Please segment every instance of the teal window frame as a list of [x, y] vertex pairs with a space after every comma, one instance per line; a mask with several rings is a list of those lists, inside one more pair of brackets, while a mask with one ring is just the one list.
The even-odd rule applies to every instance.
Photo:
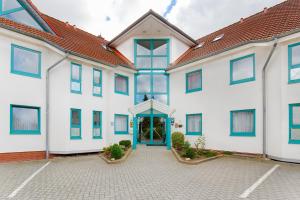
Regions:
[[[139, 95], [145, 95], [145, 94], [150, 96], [149, 100], [152, 96], [159, 95], [167, 95], [167, 105], [171, 104], [170, 103], [169, 95], [170, 91], [169, 78], [169, 74], [164, 71], [160, 72], [156, 72], [150, 71], [149, 72], [143, 71], [139, 71], [139, 72], [135, 74], [134, 89], [135, 90], [134, 101], [136, 106], [138, 104], [137, 97]], [[166, 76], [167, 80], [167, 91], [166, 93], [160, 92], [154, 92], [154, 88], [153, 90], [154, 84], [154, 79], [153, 77], [157, 74], [162, 74]], [[150, 77], [150, 92], [144, 92], [138, 93], [137, 88], [137, 77], [140, 75], [149, 75]]]
[[[129, 96], [129, 77], [127, 76], [116, 73], [115, 72], [114, 80], [115, 78], [114, 82], [115, 86], [114, 88], [115, 88], [114, 90], [116, 94], [126, 95]], [[125, 79], [126, 81], [126, 92], [120, 91], [118, 91], [116, 86], [117, 84], [116, 78], [118, 77], [121, 77]]]
[[[71, 62], [71, 66], [70, 70], [71, 68], [70, 75], [71, 75], [70, 78], [70, 89], [71, 93], [78, 94], [82, 94], [82, 65], [80, 64], [76, 64], [78, 63]], [[79, 80], [73, 79], [73, 65], [75, 65], [79, 67]], [[81, 84], [80, 85], [80, 91], [73, 90], [72, 88], [72, 84], [73, 82]]]
[[[93, 129], [93, 139], [102, 139], [102, 111], [93, 111], [92, 115], [93, 114], [92, 118], [93, 120], [92, 124], [94, 126], [92, 127]], [[94, 115], [95, 113], [99, 113], [100, 115], [100, 125], [98, 126], [94, 125]], [[94, 134], [94, 130], [95, 128], [99, 128], [100, 130], [100, 136], [95, 136]]]
[[[114, 134], [117, 135], [128, 135], [129, 133], [129, 115], [121, 114], [115, 114], [114, 117]], [[127, 130], [125, 131], [116, 131], [116, 119], [118, 116], [122, 117], [126, 117], [127, 119]]]
[[[241, 57], [231, 60], [230, 61], [230, 85], [234, 85], [243, 83], [255, 81], [256, 79], [256, 57], [254, 53], [252, 54], [251, 54]], [[238, 80], [233, 80], [233, 66], [235, 62], [248, 58], [251, 57], [252, 57], [253, 61], [253, 77], [246, 78]]]
[[[81, 109], [73, 108], [71, 108], [70, 111], [70, 139], [73, 140], [81, 140], [82, 138], [82, 130], [81, 126], [82, 124]], [[73, 111], [78, 112], [79, 112], [80, 124], [78, 125], [72, 124], [72, 113]], [[72, 128], [79, 128], [80, 130], [80, 136], [72, 136]]]
[[[202, 69], [198, 69], [200, 70], [196, 70], [191, 72], [186, 73], [186, 93], [191, 93], [195, 92], [202, 91], [203, 84], [202, 77]], [[188, 79], [190, 75], [194, 73], [197, 73], [200, 72], [201, 80], [201, 86], [198, 88], [189, 89]]]
[[295, 47], [300, 46], [300, 41], [299, 43], [295, 43], [295, 44], [288, 45], [288, 82], [289, 84], [300, 83], [300, 77], [299, 79], [291, 80], [291, 70], [294, 69], [300, 68], [300, 63], [296, 64], [293, 65], [292, 62], [292, 49]]
[[[35, 78], [41, 79], [41, 60], [42, 53], [39, 51], [24, 47], [19, 45], [13, 44], [11, 44], [11, 73], [24, 76]], [[14, 59], [15, 55], [14, 53], [14, 49], [17, 49], [15, 48], [19, 49], [33, 53], [38, 55], [38, 72], [37, 74], [28, 72], [19, 71], [14, 69], [15, 65]]]
[[[10, 107], [10, 134], [13, 135], [41, 135], [41, 120], [40, 107], [29, 106], [23, 105], [19, 105], [11, 104]], [[19, 108], [34, 109], [38, 111], [38, 129], [36, 130], [14, 130], [13, 125], [13, 108], [15, 107]]]
[[[137, 58], [140, 57], [146, 57], [151, 58], [151, 68], [140, 68], [136, 67], [136, 69], [141, 70], [166, 70], [168, 67], [170, 63], [170, 39], [164, 38], [160, 38], [158, 39], [135, 39], [134, 42], [134, 65], [137, 66]], [[140, 41], [149, 41], [151, 46], [151, 51], [150, 55], [137, 55], [137, 42]], [[153, 45], [155, 41], [166, 41], [167, 45], [167, 54], [165, 55], [154, 55], [153, 52]], [[153, 68], [153, 58], [155, 58], [156, 57], [161, 57], [167, 58], [167, 67], [165, 68]]]
[[[100, 97], [102, 97], [102, 89], [103, 91], [102, 84], [102, 70], [97, 69], [93, 68], [93, 96]], [[95, 71], [100, 73], [100, 79], [99, 84], [97, 83], [96, 82], [94, 74], [95, 74]], [[96, 87], [100, 87], [101, 89], [101, 90], [100, 94], [96, 94], [94, 91], [95, 86]]]
[[[202, 113], [198, 113], [196, 114], [186, 114], [186, 135], [190, 135], [193, 136], [197, 135], [198, 136], [202, 136], [203, 132], [203, 129], [202, 124], [203, 126], [202, 119], [203, 121]], [[200, 122], [200, 128], [201, 126], [200, 132], [191, 132], [187, 130], [189, 130], [188, 123], [188, 118], [191, 116], [200, 116], [201, 121]]]
[[16, 8], [4, 11], [3, 8], [3, 2], [4, 1], [0, 0], [0, 15], [4, 15], [16, 12], [17, 12], [25, 9], [23, 8], [21, 3], [18, 1], [17, 1], [20, 5], [20, 7], [18, 8]]
[[300, 129], [300, 124], [294, 124], [293, 121], [293, 108], [296, 107], [300, 107], [300, 103], [297, 103], [293, 104], [289, 104], [289, 144], [300, 144], [300, 140], [294, 140], [290, 137], [292, 136], [291, 133], [292, 129]]
[[[234, 110], [230, 111], [230, 136], [241, 137], [256, 137], [256, 109], [245, 109], [243, 110]], [[233, 113], [237, 113], [235, 112], [252, 112], [253, 114], [253, 131], [251, 132], [234, 132], [233, 129]]]

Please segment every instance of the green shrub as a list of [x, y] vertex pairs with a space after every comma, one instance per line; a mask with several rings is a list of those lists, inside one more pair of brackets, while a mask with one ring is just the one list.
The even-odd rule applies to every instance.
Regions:
[[184, 152], [185, 151], [189, 149], [190, 147], [191, 149], [191, 144], [187, 141], [185, 141], [183, 147]]
[[131, 141], [129, 140], [121, 140], [119, 143], [119, 145], [125, 146], [126, 148], [130, 148], [131, 146]]
[[194, 149], [192, 148], [188, 148], [187, 150], [186, 148], [185, 155], [186, 158], [194, 159], [196, 157], [196, 153]]
[[233, 153], [229, 151], [224, 151], [223, 154], [226, 155], [232, 155]]
[[175, 149], [180, 150], [183, 148], [184, 144], [184, 137], [183, 133], [179, 132], [174, 132], [172, 135], [172, 145]]
[[118, 159], [122, 158], [122, 157], [124, 153], [122, 149], [118, 144], [113, 144], [115, 145], [111, 146], [111, 158], [113, 158], [117, 160]]
[[217, 153], [212, 151], [202, 151], [201, 154], [202, 155], [208, 158], [211, 157], [213, 157], [217, 155]]

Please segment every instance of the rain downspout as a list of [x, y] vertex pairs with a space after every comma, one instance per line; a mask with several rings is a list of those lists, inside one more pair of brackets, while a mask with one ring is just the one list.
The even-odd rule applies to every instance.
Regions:
[[49, 120], [49, 104], [50, 90], [49, 92], [50, 86], [50, 78], [49, 80], [51, 70], [53, 69], [69, 57], [69, 56], [68, 52], [63, 58], [59, 60], [47, 69], [46, 76], [46, 159], [49, 159]]
[[278, 39], [276, 38], [273, 39], [275, 40], [272, 48], [268, 56], [263, 68], [262, 73], [262, 86], [263, 104], [263, 157], [266, 158], [267, 158], [266, 147], [267, 141], [266, 143], [267, 137], [267, 132], [266, 134], [267, 128], [266, 129], [267, 118], [266, 107], [267, 103], [266, 94], [266, 71], [269, 63], [271, 59], [278, 44]]

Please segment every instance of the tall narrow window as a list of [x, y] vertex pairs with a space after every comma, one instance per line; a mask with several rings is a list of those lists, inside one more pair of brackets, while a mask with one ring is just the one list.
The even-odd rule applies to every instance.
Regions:
[[202, 70], [198, 70], [196, 71], [190, 72], [186, 74], [186, 93], [196, 92], [197, 91], [201, 91], [202, 89]]
[[41, 78], [41, 52], [37, 51], [27, 48], [16, 45], [13, 44], [11, 48], [11, 73], [37, 78]]
[[292, 144], [300, 144], [300, 103], [296, 104], [290, 104], [289, 107], [289, 143]]
[[187, 115], [186, 116], [186, 135], [202, 135], [202, 114], [189, 114]]
[[115, 120], [114, 124], [115, 128], [115, 134], [128, 134], [128, 115], [125, 115], [115, 114]]
[[81, 139], [81, 111], [80, 109], [76, 109], [72, 108], [71, 110], [70, 119], [71, 120], [70, 125], [71, 125], [70, 130], [70, 137], [72, 140], [75, 139]]
[[78, 64], [72, 63], [71, 64], [71, 92], [74, 93], [81, 94], [81, 89], [82, 73], [82, 66]]
[[129, 88], [128, 77], [118, 74], [115, 74], [115, 93], [127, 95], [129, 95]]
[[250, 110], [245, 110], [231, 111], [230, 115], [231, 123], [230, 128], [231, 126], [231, 131], [230, 135], [233, 136], [254, 136], [256, 135], [255, 126], [255, 110], [253, 109], [248, 109]]
[[93, 111], [93, 138], [96, 139], [102, 139], [102, 112], [98, 111]]
[[300, 83], [300, 43], [296, 43], [288, 46], [288, 53], [289, 75], [289, 83]]
[[93, 69], [93, 95], [96, 96], [100, 96], [101, 98], [102, 94], [102, 72], [101, 70]]
[[40, 134], [40, 108], [36, 107], [27, 106], [11, 105], [10, 110], [10, 130], [11, 134]]
[[230, 83], [231, 85], [236, 84], [253, 81], [255, 80], [255, 54], [251, 54], [240, 58], [235, 59], [230, 61]]

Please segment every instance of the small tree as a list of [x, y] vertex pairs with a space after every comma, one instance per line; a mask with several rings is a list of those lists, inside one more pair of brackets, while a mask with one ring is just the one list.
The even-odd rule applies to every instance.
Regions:
[[205, 147], [206, 140], [204, 136], [199, 136], [195, 142], [194, 144], [196, 148], [197, 153], [198, 152], [204, 149]]

